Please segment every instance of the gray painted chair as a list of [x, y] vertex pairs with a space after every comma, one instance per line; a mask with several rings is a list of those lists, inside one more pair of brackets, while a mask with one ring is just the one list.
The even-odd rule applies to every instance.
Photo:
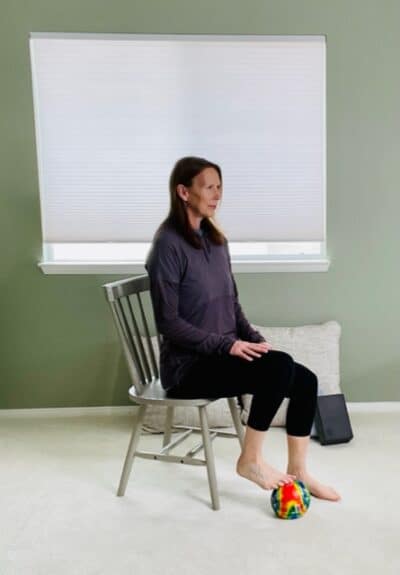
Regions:
[[[213, 510], [220, 508], [212, 443], [216, 436], [237, 437], [242, 447], [244, 434], [237, 408], [235, 398], [227, 398], [233, 421], [237, 434], [208, 428], [207, 407], [214, 399], [178, 399], [168, 398], [160, 382], [159, 369], [159, 359], [151, 338], [149, 324], [151, 320], [152, 331], [156, 334], [159, 349], [162, 336], [156, 330], [149, 289], [150, 282], [147, 275], [137, 277], [126, 279], [103, 285], [113, 316], [122, 345], [133, 385], [129, 388], [129, 399], [139, 406], [123, 469], [117, 494], [119, 497], [124, 495], [132, 466], [135, 457], [193, 465], [206, 465]], [[161, 405], [166, 407], [166, 415], [162, 449], [158, 452], [137, 451], [146, 409], [150, 405]], [[174, 406], [198, 406], [200, 427], [192, 427], [173, 424]], [[174, 455], [169, 452], [193, 433], [201, 433], [203, 440], [184, 455]], [[204, 449], [205, 460], [193, 456]], [[178, 437], [172, 440], [172, 431], [182, 431]]]

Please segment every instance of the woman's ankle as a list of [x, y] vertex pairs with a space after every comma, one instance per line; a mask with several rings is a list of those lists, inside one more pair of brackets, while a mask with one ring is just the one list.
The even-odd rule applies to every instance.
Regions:
[[306, 465], [298, 465], [288, 464], [286, 473], [294, 475], [299, 478], [307, 475], [307, 470], [305, 466]]
[[259, 463], [264, 460], [261, 454], [250, 451], [246, 451], [241, 453], [238, 459], [238, 463], [244, 464], [245, 463]]

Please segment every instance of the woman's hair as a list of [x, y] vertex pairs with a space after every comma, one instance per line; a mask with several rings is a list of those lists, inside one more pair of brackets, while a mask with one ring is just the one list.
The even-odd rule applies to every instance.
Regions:
[[[168, 224], [173, 227], [193, 246], [200, 249], [202, 246], [200, 238], [195, 232], [190, 224], [184, 202], [177, 193], [177, 185], [182, 184], [186, 187], [190, 187], [195, 177], [207, 168], [212, 168], [216, 170], [222, 183], [222, 175], [220, 167], [216, 164], [202, 158], [196, 157], [184, 157], [177, 161], [171, 173], [169, 181], [170, 199], [170, 209], [167, 217], [160, 226], [159, 230]], [[226, 238], [222, 232], [210, 218], [204, 217], [201, 223], [201, 228], [207, 232], [208, 237], [212, 243], [219, 245], [225, 244]]]

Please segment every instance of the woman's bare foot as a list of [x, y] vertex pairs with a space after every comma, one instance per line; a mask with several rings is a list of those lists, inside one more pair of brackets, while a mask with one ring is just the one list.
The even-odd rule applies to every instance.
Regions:
[[[307, 472], [299, 472], [299, 470], [296, 474], [296, 478], [302, 481], [307, 487], [312, 495], [318, 498], [326, 500], [335, 501], [339, 501], [342, 497], [331, 487], [323, 484], [319, 482], [314, 478], [310, 476]], [[290, 473], [289, 468], [287, 473]]]
[[282, 473], [272, 467], [262, 460], [252, 460], [246, 459], [241, 456], [238, 460], [236, 470], [239, 475], [254, 482], [262, 488], [267, 490], [275, 488], [286, 483], [290, 483], [295, 479], [294, 475]]

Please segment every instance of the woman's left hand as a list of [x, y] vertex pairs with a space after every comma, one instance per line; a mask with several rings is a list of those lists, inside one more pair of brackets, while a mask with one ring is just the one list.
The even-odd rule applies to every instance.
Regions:
[[240, 357], [249, 361], [253, 361], [254, 358], [259, 358], [263, 353], [267, 353], [272, 347], [269, 343], [265, 342], [259, 342], [259, 343], [237, 340], [232, 346], [229, 352], [232, 356], [233, 355]]

